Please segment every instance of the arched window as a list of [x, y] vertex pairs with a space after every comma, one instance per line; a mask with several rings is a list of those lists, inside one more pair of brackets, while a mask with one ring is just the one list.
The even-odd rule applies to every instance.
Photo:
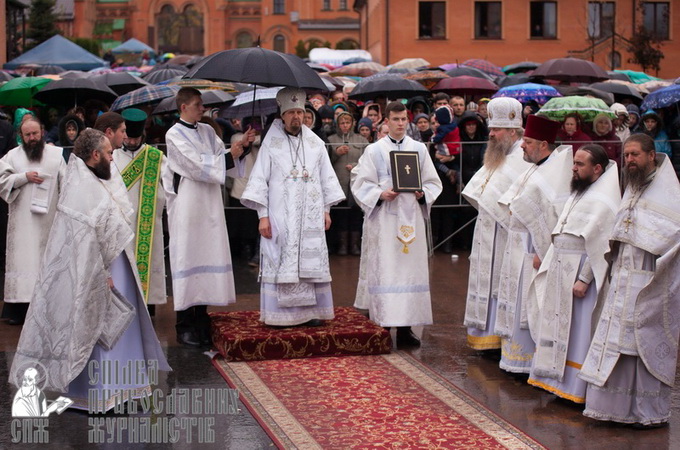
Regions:
[[251, 34], [247, 32], [244, 31], [237, 34], [236, 39], [237, 48], [245, 48], [252, 47], [253, 45], [253, 38]]
[[273, 43], [273, 48], [274, 50], [279, 52], [284, 53], [286, 52], [286, 41], [284, 36], [280, 34], [278, 34], [274, 36]]

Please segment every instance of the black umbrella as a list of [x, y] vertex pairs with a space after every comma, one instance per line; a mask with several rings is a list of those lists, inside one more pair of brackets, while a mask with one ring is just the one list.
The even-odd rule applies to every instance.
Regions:
[[497, 77], [496, 84], [500, 87], [505, 87], [532, 82], [543, 84], [539, 81], [534, 81], [530, 74], [522, 73], [511, 75], [504, 77]]
[[385, 96], [390, 99], [409, 98], [417, 96], [425, 96], [429, 95], [429, 91], [418, 82], [406, 79], [396, 74], [389, 74], [373, 78], [369, 77], [361, 80], [353, 89], [349, 97], [352, 99], [365, 101], [373, 99], [378, 96]]
[[227, 81], [247, 83], [268, 87], [283, 86], [314, 90], [327, 91], [326, 86], [315, 71], [311, 68], [299, 57], [257, 47], [252, 47], [220, 51], [207, 57], [191, 69], [183, 78], [191, 78], [207, 79], [215, 81]]
[[488, 74], [476, 68], [468, 66], [459, 66], [446, 72], [450, 77], [465, 76], [469, 76], [491, 80]]
[[507, 74], [517, 73], [521, 73], [533, 70], [540, 66], [540, 63], [529, 61], [524, 61], [518, 63], [512, 64], [505, 66], [502, 70]]
[[178, 64], [168, 63], [164, 63], [160, 64], [157, 64], [153, 66], [153, 67], [148, 73], [154, 72], [159, 70], [168, 69], [173, 69], [181, 71], [185, 73], [189, 71], [189, 70], [186, 66]]
[[630, 82], [632, 81], [629, 76], [624, 73], [615, 71], [609, 71], [605, 72], [607, 73], [610, 78], [610, 79], [623, 81]]
[[77, 70], [70, 70], [59, 74], [59, 77], [62, 79], [68, 78], [72, 79], [81, 78], [89, 78], [92, 74], [88, 72], [85, 72]]
[[[236, 99], [234, 96], [224, 91], [211, 89], [212, 90], [202, 90], [201, 95], [203, 103], [203, 106], [217, 106], [232, 102]], [[152, 114], [163, 114], [177, 111], [176, 101], [175, 97], [168, 97], [163, 99], [154, 110]]]
[[557, 86], [553, 86], [565, 97], [572, 96], [589, 96], [601, 99], [609, 106], [614, 103], [614, 95], [608, 92], [603, 91], [592, 87], [586, 86], [568, 86], [561, 85]]
[[44, 75], [51, 75], [63, 73], [67, 70], [62, 67], [57, 65], [45, 64], [47, 65], [42, 65], [36, 68], [34, 72], [35, 76]]
[[117, 94], [121, 95], [139, 88], [150, 84], [148, 82], [127, 72], [113, 72], [94, 76], [90, 79], [101, 85], [107, 86]]
[[590, 85], [590, 87], [606, 92], [613, 94], [616, 101], [618, 101], [623, 98], [633, 99], [638, 105], [643, 99], [643, 98], [639, 91], [629, 86], [624, 84], [604, 82], [598, 82]]
[[595, 82], [609, 79], [609, 75], [601, 68], [593, 62], [576, 58], [555, 58], [547, 61], [540, 65], [532, 74], [532, 76], [570, 82]]
[[110, 104], [119, 96], [106, 86], [101, 85], [88, 78], [67, 78], [64, 79], [52, 81], [35, 94], [34, 98], [47, 104], [58, 105], [77, 105], [91, 99], [100, 100]]
[[175, 69], [162, 69], [158, 70], [153, 70], [149, 72], [143, 77], [145, 81], [151, 84], [157, 84], [164, 81], [170, 80], [174, 78], [183, 76], [186, 72], [181, 70]]

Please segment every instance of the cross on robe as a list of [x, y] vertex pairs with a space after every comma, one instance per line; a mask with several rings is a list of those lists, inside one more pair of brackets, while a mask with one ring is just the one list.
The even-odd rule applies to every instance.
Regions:
[[623, 221], [626, 225], [625, 232], [627, 233], [629, 231], [629, 227], [633, 222], [629, 217]]
[[403, 168], [405, 169], [407, 174], [410, 175], [410, 171], [411, 169], [409, 165], [407, 165]]

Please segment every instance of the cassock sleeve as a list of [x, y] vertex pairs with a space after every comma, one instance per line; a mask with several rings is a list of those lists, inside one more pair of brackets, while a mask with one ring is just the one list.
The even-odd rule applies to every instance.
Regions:
[[196, 181], [214, 184], [224, 184], [226, 180], [226, 158], [223, 157], [224, 151], [224, 144], [211, 129], [204, 133], [199, 127], [199, 131], [203, 134], [204, 139], [210, 139], [210, 148], [205, 151], [199, 153], [196, 149], [194, 142], [189, 140], [184, 130], [174, 127], [166, 133], [167, 154], [169, 167], [172, 172], [189, 179]]
[[28, 183], [28, 180], [25, 173], [17, 173], [12, 164], [11, 153], [6, 154], [0, 161], [0, 197], [8, 203], [12, 203], [19, 195], [19, 189]]

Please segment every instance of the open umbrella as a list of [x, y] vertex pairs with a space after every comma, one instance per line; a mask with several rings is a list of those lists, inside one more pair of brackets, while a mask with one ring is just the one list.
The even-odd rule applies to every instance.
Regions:
[[615, 72], [621, 73], [627, 76], [629, 80], [637, 84], [640, 84], [648, 81], [659, 80], [659, 78], [649, 75], [643, 72], [630, 70], [620, 70], [616, 69]]
[[480, 78], [484, 79], [491, 80], [490, 76], [484, 72], [478, 69], [472, 67], [464, 66], [459, 66], [449, 70], [445, 73], [451, 77], [467, 76]]
[[168, 64], [183, 65], [185, 66], [187, 62], [189, 62], [195, 56], [191, 55], [181, 54], [183, 55], [177, 55], [173, 58], [171, 58], [168, 62]]
[[[226, 103], [232, 102], [235, 100], [234, 96], [224, 91], [218, 90], [202, 90], [201, 95], [203, 106], [209, 107], [220, 106]], [[152, 114], [163, 114], [177, 111], [177, 107], [175, 98], [171, 96], [164, 99], [157, 105]]]
[[430, 89], [435, 85], [441, 80], [450, 77], [445, 72], [438, 70], [428, 70], [426, 71], [419, 71], [415, 73], [404, 75], [403, 78], [414, 81], [416, 81], [423, 85], [425, 88]]
[[530, 74], [526, 73], [519, 73], [503, 77], [499, 77], [495, 80], [496, 84], [500, 87], [505, 87], [532, 82], [532, 78]]
[[602, 113], [606, 114], [612, 119], [616, 117], [610, 110], [606, 103], [600, 99], [580, 96], [570, 96], [566, 97], [553, 98], [546, 103], [536, 114], [541, 115], [553, 120], [562, 121], [566, 115], [573, 112], [577, 112], [583, 117], [585, 121], [592, 121], [597, 115]]
[[113, 73], [107, 73], [93, 76], [91, 79], [99, 84], [107, 86], [117, 94], [121, 95], [150, 84], [148, 82], [127, 72], [115, 72]]
[[569, 86], [559, 85], [554, 87], [565, 97], [570, 96], [580, 96], [593, 97], [601, 100], [608, 105], [615, 103], [614, 95], [608, 92], [602, 91], [598, 89], [588, 86]]
[[67, 70], [62, 67], [57, 65], [48, 64], [42, 65], [38, 67], [33, 71], [36, 76], [42, 75], [53, 74], [61, 74]]
[[235, 101], [227, 108], [221, 112], [221, 116], [227, 118], [241, 118], [251, 116], [265, 116], [277, 112], [278, 106], [276, 100], [276, 96], [281, 87], [272, 87], [274, 88], [259, 89], [242, 93], [237, 96]]
[[176, 86], [158, 85], [148, 85], [127, 93], [121, 96], [112, 104], [111, 109], [113, 111], [119, 111], [127, 108], [151, 105], [155, 105], [165, 98], [175, 96], [180, 88]]
[[76, 79], [77, 78], [88, 78], [92, 75], [91, 74], [90, 72], [85, 72], [77, 70], [70, 70], [59, 74], [59, 78], [63, 79], [66, 78]]
[[142, 77], [144, 80], [151, 84], [156, 84], [160, 82], [169, 80], [178, 77], [182, 77], [186, 72], [181, 70], [175, 69], [162, 69], [151, 71]]
[[493, 77], [505, 75], [501, 68], [490, 62], [486, 60], [482, 59], [469, 59], [462, 63], [463, 66], [472, 67], [478, 69], [487, 74]]
[[542, 105], [552, 98], [557, 97], [561, 97], [562, 95], [558, 90], [550, 86], [532, 83], [526, 83], [506, 87], [499, 89], [493, 96], [493, 98], [500, 97], [510, 97], [516, 99], [522, 103], [526, 103], [533, 100]]
[[337, 68], [330, 72], [332, 76], [348, 76], [367, 77], [386, 70], [385, 66], [375, 62], [362, 62], [351, 64]]
[[610, 80], [618, 80], [627, 82], [631, 82], [632, 81], [629, 76], [624, 73], [620, 72], [613, 70], [615, 71], [606, 71], [610, 78]]
[[342, 89], [345, 85], [342, 80], [341, 77], [333, 77], [329, 75], [331, 74], [325, 73], [320, 73], [320, 77], [328, 87], [330, 82], [331, 86], [332, 84], [332, 89], [329, 87], [329, 90], [332, 90]]
[[50, 82], [49, 79], [37, 77], [19, 77], [9, 81], [0, 88], [0, 105], [9, 106], [15, 106], [28, 107], [36, 105], [42, 105], [42, 103], [33, 98], [34, 94], [38, 92], [41, 88]]
[[546, 61], [532, 72], [532, 76], [562, 81], [575, 82], [596, 82], [610, 78], [605, 71], [594, 63], [586, 60], [575, 58], [557, 58]]
[[540, 63], [529, 61], [525, 61], [521, 62], [508, 65], [502, 68], [501, 70], [507, 74], [512, 74], [521, 73], [533, 70], [540, 66]]
[[663, 88], [674, 84], [670, 81], [664, 80], [651, 80], [640, 84], [644, 88], [650, 93]]
[[498, 90], [498, 86], [488, 79], [469, 76], [459, 76], [457, 77], [446, 78], [438, 82], [432, 89], [433, 92], [444, 92], [451, 95], [490, 95], [494, 93]]
[[680, 102], [680, 85], [672, 84], [672, 85], [659, 89], [646, 96], [641, 106], [642, 109], [651, 109], [668, 107]]
[[632, 82], [628, 81], [625, 81], [617, 79], [611, 79], [604, 82], [605, 83], [618, 84], [627, 86], [635, 90], [640, 94], [643, 96], [649, 94], [649, 91], [641, 84], [636, 84]]
[[416, 69], [429, 66], [430, 64], [428, 61], [422, 58], [405, 58], [395, 63], [390, 65], [391, 68]]
[[5, 71], [0, 71], [0, 82], [10, 81], [16, 77], [13, 76], [9, 73]]
[[192, 87], [201, 90], [221, 90], [227, 92], [236, 92], [239, 90], [235, 84], [230, 82], [221, 82], [198, 79], [179, 79], [181, 80], [170, 81], [164, 84], [181, 87]]
[[638, 90], [624, 84], [605, 82], [598, 82], [590, 85], [590, 87], [613, 94], [615, 101], [619, 102], [623, 99], [629, 99], [638, 104], [642, 101], [643, 97]]
[[354, 88], [348, 98], [362, 101], [371, 100], [378, 96], [385, 96], [390, 99], [411, 98], [417, 96], [429, 95], [429, 91], [418, 82], [405, 79], [400, 76], [392, 73], [391, 75], [374, 78], [366, 78], [360, 81]]
[[56, 105], [77, 105], [87, 100], [100, 100], [108, 104], [112, 103], [118, 96], [117, 94], [105, 85], [101, 85], [88, 78], [67, 78], [50, 82], [34, 95], [34, 98], [47, 104]]

